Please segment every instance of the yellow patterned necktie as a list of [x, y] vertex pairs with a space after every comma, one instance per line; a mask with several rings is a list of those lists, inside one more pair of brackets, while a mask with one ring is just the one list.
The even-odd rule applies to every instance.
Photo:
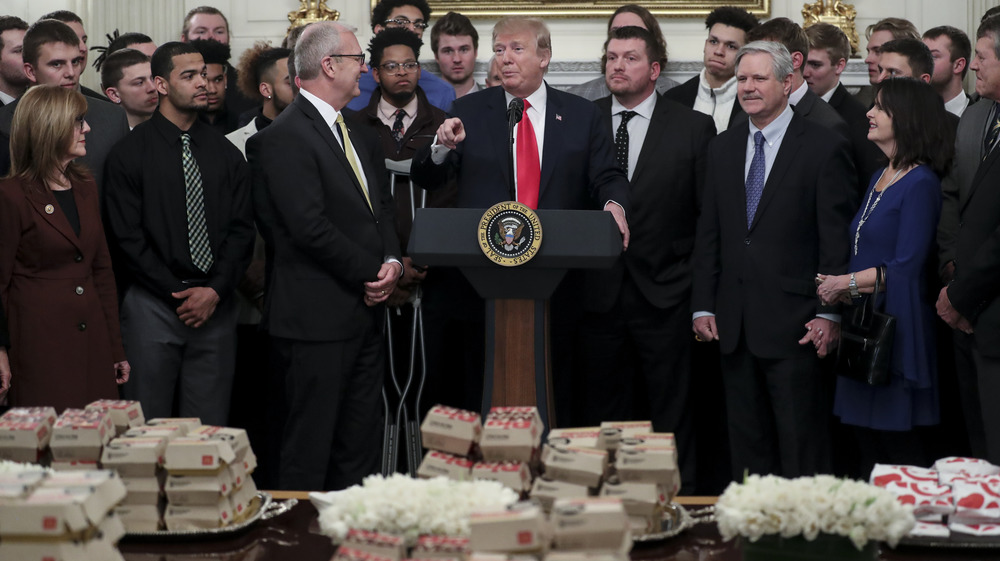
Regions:
[[368, 192], [351, 143], [348, 130], [341, 114], [338, 113], [336, 122], [339, 127], [343, 143], [344, 150], [347, 158], [362, 188], [366, 201], [371, 209], [373, 209]]

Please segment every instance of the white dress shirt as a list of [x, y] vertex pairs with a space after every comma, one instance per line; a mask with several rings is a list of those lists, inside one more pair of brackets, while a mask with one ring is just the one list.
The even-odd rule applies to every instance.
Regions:
[[[377, 111], [380, 121], [391, 129], [395, 122], [396, 118], [395, 114], [398, 108], [387, 101], [381, 96], [377, 107]], [[403, 119], [403, 129], [404, 133], [409, 129], [416, 117], [418, 105], [418, 99], [416, 95], [402, 108], [406, 113]]]
[[960, 91], [959, 94], [944, 104], [946, 110], [951, 113], [961, 118], [962, 114], [969, 105], [969, 99], [964, 91]]
[[[333, 132], [336, 138], [340, 140], [341, 147], [344, 140], [341, 136], [340, 129], [336, 122], [340, 112], [324, 101], [304, 88], [299, 89], [305, 99], [311, 103], [318, 111], [328, 126]], [[356, 156], [358, 152], [352, 141], [354, 161], [361, 173], [361, 181], [366, 192], [370, 192], [368, 186], [367, 179], [363, 164]]]

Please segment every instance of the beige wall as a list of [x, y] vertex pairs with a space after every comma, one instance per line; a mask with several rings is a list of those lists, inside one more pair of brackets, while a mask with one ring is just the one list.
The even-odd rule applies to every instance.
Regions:
[[[123, 31], [143, 31], [160, 43], [178, 38], [183, 17], [188, 9], [201, 5], [212, 5], [223, 11], [231, 21], [232, 43], [236, 55], [257, 40], [264, 39], [279, 43], [288, 25], [287, 13], [298, 8], [298, 0], [0, 0], [0, 13], [18, 15], [32, 22], [46, 12], [58, 9], [72, 9], [84, 19], [92, 45], [105, 43], [104, 35], [117, 28]], [[920, 30], [947, 23], [973, 34], [979, 18], [988, 7], [1000, 4], [1000, 0], [855, 0], [854, 5], [858, 11], [857, 28], [862, 35], [866, 26], [885, 16], [900, 16], [911, 20]], [[579, 83], [595, 76], [596, 61], [600, 57], [606, 26], [605, 19], [554, 19], [547, 20], [553, 35], [554, 64], [548, 81], [558, 84]], [[683, 79], [700, 69], [701, 51], [705, 35], [703, 21], [699, 19], [663, 19], [660, 24], [668, 41], [671, 62], [667, 71], [677, 79]], [[370, 0], [328, 0], [328, 6], [341, 12], [341, 21], [358, 27], [359, 39], [364, 46], [370, 36], [369, 18]], [[771, 0], [772, 16], [786, 16], [801, 23], [802, 0]], [[485, 63], [489, 57], [489, 38], [493, 20], [474, 20], [481, 37], [479, 61]], [[849, 67], [846, 83], [864, 83], [867, 79], [859, 63]], [[97, 86], [97, 73], [90, 68], [84, 76], [84, 83], [92, 87]], [[422, 54], [425, 59], [431, 59], [428, 45]]]

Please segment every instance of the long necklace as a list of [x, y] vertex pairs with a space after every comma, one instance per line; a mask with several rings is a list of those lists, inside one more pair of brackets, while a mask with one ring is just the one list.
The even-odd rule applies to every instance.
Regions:
[[[874, 211], [880, 201], [883, 193], [897, 180], [900, 175], [906, 168], [900, 168], [892, 178], [883, 188], [872, 203], [872, 197], [877, 189], [873, 188], [868, 197], [865, 208], [861, 215], [856, 231], [854, 239], [854, 255], [858, 255], [858, 247], [860, 236], [860, 231], [862, 227]], [[887, 168], [884, 168], [876, 184], [881, 181]]]

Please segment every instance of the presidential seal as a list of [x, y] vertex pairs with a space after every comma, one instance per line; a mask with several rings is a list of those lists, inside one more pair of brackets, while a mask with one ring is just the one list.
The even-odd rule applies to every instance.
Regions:
[[478, 240], [483, 253], [493, 262], [503, 266], [518, 266], [531, 260], [537, 253], [542, 240], [542, 227], [536, 213], [528, 207], [515, 201], [506, 201], [497, 204], [487, 210], [480, 220], [478, 230]]

